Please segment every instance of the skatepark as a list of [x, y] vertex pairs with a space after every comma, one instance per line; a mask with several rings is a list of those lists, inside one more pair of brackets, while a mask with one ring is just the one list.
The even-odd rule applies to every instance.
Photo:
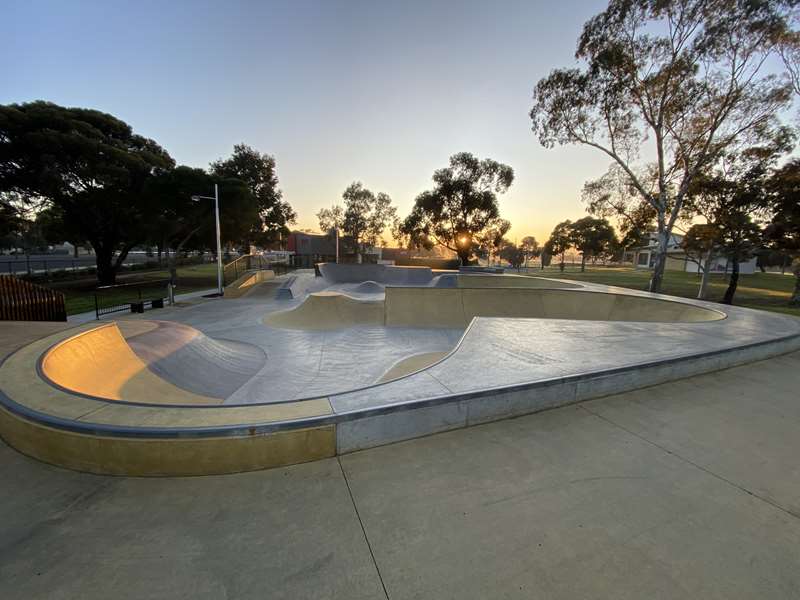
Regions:
[[756, 361], [800, 348], [800, 324], [791, 317], [706, 303], [596, 285], [505, 274], [434, 272], [426, 268], [323, 264], [319, 273], [298, 271], [277, 278], [270, 272], [247, 273], [226, 290], [226, 298], [204, 299], [158, 311], [69, 328], [33, 341], [7, 357], [0, 368], [3, 407], [1, 425], [5, 439], [25, 454], [66, 467], [100, 473], [147, 475], [188, 475], [255, 470], [318, 459], [439, 432], [517, 416]]

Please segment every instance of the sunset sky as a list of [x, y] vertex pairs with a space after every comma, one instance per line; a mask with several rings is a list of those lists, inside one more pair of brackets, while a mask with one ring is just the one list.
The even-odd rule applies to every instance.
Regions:
[[243, 142], [275, 156], [282, 190], [299, 215], [298, 228], [317, 228], [316, 211], [337, 201], [348, 184], [357, 179], [374, 191], [388, 192], [404, 217], [417, 194], [430, 187], [433, 170], [446, 165], [449, 155], [463, 150], [513, 166], [517, 180], [500, 202], [502, 216], [512, 221], [511, 240], [532, 234], [543, 241], [557, 221], [584, 216], [580, 193], [584, 181], [601, 175], [609, 162], [594, 150], [569, 147], [544, 150], [530, 130], [531, 91], [537, 80], [556, 67], [573, 65], [576, 39], [583, 23], [606, 5], [600, 0], [549, 2], [360, 2], [338, 1], [303, 2], [119, 2], [3, 1], [3, 35], [0, 39], [0, 104], [45, 99], [64, 105], [93, 107], [122, 118], [138, 132], [159, 141], [179, 163], [202, 167], [231, 153], [234, 143]]

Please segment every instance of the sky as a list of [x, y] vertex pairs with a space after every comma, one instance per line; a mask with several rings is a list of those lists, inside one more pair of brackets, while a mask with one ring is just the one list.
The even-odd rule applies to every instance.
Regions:
[[466, 151], [513, 166], [516, 178], [510, 190], [499, 198], [501, 216], [512, 221], [510, 240], [533, 234], [543, 242], [558, 221], [583, 217], [586, 211], [580, 199], [583, 183], [604, 174], [609, 161], [595, 150], [571, 146], [544, 149], [531, 131], [530, 112], [533, 85], [554, 68], [573, 66], [576, 41], [583, 23], [606, 6], [603, 0], [523, 1], [290, 1], [286, 2], [80, 1], [0, 0], [4, 32], [0, 40], [0, 104], [42, 99], [64, 105], [90, 107], [113, 114], [165, 147], [178, 163], [199, 167], [231, 154], [234, 144], [242, 142], [276, 157], [280, 188], [298, 214], [297, 228], [317, 229], [316, 212], [337, 202], [346, 187], [356, 179], [375, 192], [389, 193], [402, 217], [409, 213], [416, 195], [432, 186], [431, 175], [456, 152]]

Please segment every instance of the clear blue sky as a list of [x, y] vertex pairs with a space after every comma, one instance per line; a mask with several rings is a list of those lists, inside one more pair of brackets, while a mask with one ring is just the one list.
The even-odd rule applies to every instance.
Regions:
[[112, 113], [164, 146], [179, 163], [202, 167], [230, 153], [234, 144], [242, 141], [276, 157], [282, 190], [299, 214], [299, 227], [316, 227], [315, 211], [336, 201], [350, 181], [358, 179], [371, 189], [389, 193], [404, 216], [418, 193], [430, 187], [430, 175], [455, 152], [466, 151], [511, 164], [518, 176], [510, 192], [500, 198], [502, 215], [513, 222], [512, 238], [531, 234], [543, 239], [558, 220], [583, 216], [580, 192], [584, 180], [602, 175], [608, 162], [595, 151], [570, 147], [544, 150], [530, 131], [530, 95], [535, 82], [555, 67], [572, 65], [576, 40], [583, 23], [606, 6], [602, 0], [491, 2], [415, 2], [296, 1], [286, 2], [72, 1], [0, 0], [4, 32], [0, 42], [0, 104], [43, 99], [66, 105], [91, 107]]

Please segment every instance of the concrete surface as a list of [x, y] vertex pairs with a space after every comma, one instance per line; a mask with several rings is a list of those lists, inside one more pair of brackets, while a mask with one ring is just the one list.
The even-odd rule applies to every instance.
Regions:
[[[734, 307], [725, 307], [724, 319], [717, 305], [601, 286], [584, 286], [578, 289], [483, 288], [387, 288], [387, 308], [395, 292], [405, 299], [402, 313], [418, 325], [421, 312], [428, 327], [387, 327], [377, 323], [327, 330], [295, 330], [264, 325], [262, 319], [309, 310], [317, 303], [334, 303], [332, 325], [362, 316], [366, 307], [381, 308], [381, 301], [354, 300], [337, 292], [311, 293], [305, 302], [250, 293], [239, 299], [214, 299], [159, 311], [158, 316], [171, 322], [155, 326], [136, 316], [119, 322], [123, 329], [132, 328], [131, 345], [147, 337], [164, 352], [147, 354], [147, 342], [135, 353], [112, 324], [48, 354], [43, 371], [49, 372], [50, 359], [63, 350], [61, 377], [50, 377], [69, 389], [93, 395], [88, 385], [108, 386], [110, 402], [68, 393], [42, 382], [34, 367], [41, 352], [72, 334], [59, 333], [25, 347], [0, 366], [0, 400], [6, 413], [0, 431], [13, 446], [51, 463], [113, 474], [195, 474], [204, 465], [213, 465], [205, 473], [222, 473], [215, 442], [183, 443], [187, 438], [230, 438], [247, 450], [229, 453], [224, 465], [230, 472], [302, 462], [549, 409], [763, 359], [800, 349], [800, 319]], [[325, 442], [311, 445], [307, 456], [301, 450], [302, 435], [267, 439], [272, 433], [311, 430]], [[171, 466], [158, 470], [151, 458], [161, 452], [172, 461], [168, 440], [182, 442]], [[318, 282], [307, 272], [291, 276], [308, 290]], [[414, 357], [443, 356], [418, 370], [413, 369]], [[415, 292], [437, 296], [426, 304], [445, 316], [431, 315]], [[255, 435], [275, 457], [241, 441]], [[466, 316], [486, 310], [495, 316], [477, 316], [461, 337]], [[399, 369], [414, 372], [381, 384]], [[596, 320], [560, 319], [555, 316], [591, 316]], [[451, 328], [434, 327], [449, 315]], [[635, 313], [639, 321], [612, 321]], [[547, 317], [522, 319], [519, 311]], [[146, 449], [140, 461], [135, 448]], [[87, 341], [99, 334], [102, 343]], [[103, 336], [116, 331], [114, 340]], [[652, 322], [669, 318], [677, 322]]]
[[142, 598], [441, 599], [616, 599], [790, 600], [800, 597], [800, 447], [799, 352], [762, 362], [541, 413], [283, 469], [231, 476], [156, 480], [90, 476], [43, 465], [0, 444], [0, 597], [5, 600]]
[[103, 399], [172, 404], [220, 404], [219, 399], [189, 392], [174, 385], [152, 372], [147, 365], [130, 347], [115, 322], [79, 332], [58, 342], [42, 356], [41, 372], [50, 382], [71, 391]]
[[319, 269], [321, 274], [328, 284], [347, 283], [358, 283], [369, 281], [393, 285], [427, 285], [433, 278], [433, 273], [430, 267], [400, 266], [395, 266], [380, 264], [321, 263]]

